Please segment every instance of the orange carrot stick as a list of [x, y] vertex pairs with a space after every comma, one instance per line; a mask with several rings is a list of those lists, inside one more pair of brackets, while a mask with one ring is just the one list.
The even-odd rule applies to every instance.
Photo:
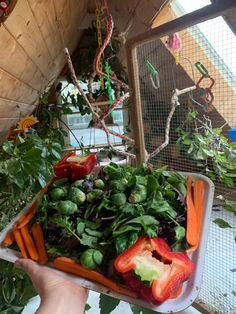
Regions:
[[204, 186], [204, 182], [200, 180], [198, 180], [194, 182], [194, 189], [193, 193], [194, 199], [194, 204], [196, 211], [198, 221], [199, 225], [199, 232], [201, 232], [202, 220], [204, 208], [203, 207], [203, 200]]
[[21, 234], [20, 230], [17, 229], [17, 225], [14, 225], [13, 230], [14, 237], [17, 244], [23, 257], [25, 258], [29, 258], [29, 255]]
[[26, 225], [32, 220], [35, 215], [37, 211], [36, 207], [37, 203], [37, 199], [35, 199], [28, 211], [28, 212], [22, 215], [19, 219], [17, 225], [18, 223], [17, 228], [20, 229]]
[[131, 297], [137, 297], [137, 294], [128, 288], [124, 287], [121, 286], [99, 273], [93, 270], [90, 270], [83, 267], [70, 258], [62, 257], [57, 257], [53, 262], [53, 264], [56, 268], [65, 272], [73, 274], [89, 280], [94, 281], [110, 289], [119, 293], [124, 294]]
[[38, 253], [39, 259], [38, 257], [38, 262], [42, 264], [46, 264], [48, 260], [48, 256], [46, 250], [45, 245], [43, 232], [40, 224], [38, 223], [34, 223], [31, 229], [34, 241], [36, 245]]
[[202, 220], [204, 208], [203, 207], [203, 200], [204, 186], [204, 182], [200, 180], [198, 180], [194, 182], [193, 191], [194, 205], [196, 212], [197, 219], [198, 225], [198, 242], [193, 246], [186, 251], [189, 254], [195, 251], [197, 248], [199, 244], [200, 236], [202, 225]]
[[192, 194], [192, 180], [190, 176], [188, 176], [187, 179], [187, 193], [186, 197], [187, 215], [187, 222], [186, 239], [189, 244], [193, 246], [197, 245], [199, 241], [199, 234], [198, 230], [199, 230], [196, 212], [193, 201]]
[[23, 239], [24, 242], [29, 254], [31, 258], [32, 259], [37, 261], [39, 258], [38, 253], [33, 240], [30, 233], [28, 225], [26, 225], [20, 229]]
[[4, 247], [8, 247], [12, 245], [15, 241], [15, 239], [14, 235], [12, 231], [9, 231], [6, 236], [2, 243], [2, 244]]

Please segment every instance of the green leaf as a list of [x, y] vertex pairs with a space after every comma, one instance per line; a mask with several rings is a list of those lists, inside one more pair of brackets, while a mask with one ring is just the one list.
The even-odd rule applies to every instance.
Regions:
[[59, 256], [69, 256], [70, 254], [64, 250], [59, 247], [49, 247], [51, 248], [47, 249], [47, 252], [53, 254], [55, 254]]
[[97, 237], [91, 236], [84, 233], [81, 238], [80, 241], [81, 244], [87, 246], [94, 248], [96, 246], [97, 242]]
[[135, 211], [135, 209], [136, 209], [134, 204], [127, 203], [123, 206], [122, 207], [122, 212], [125, 213], [129, 213], [133, 215]]
[[87, 228], [85, 228], [85, 232], [89, 235], [96, 237], [102, 237], [103, 233], [99, 231]]
[[159, 223], [153, 216], [147, 215], [142, 215], [144, 216], [140, 216], [130, 220], [124, 224], [141, 224], [142, 226], [145, 225], [149, 226], [152, 225], [158, 225]]
[[147, 182], [147, 194], [148, 196], [152, 194], [153, 192], [157, 190], [160, 185], [159, 184], [157, 180], [154, 176], [150, 175], [149, 177], [148, 175]]
[[86, 304], [85, 308], [85, 312], [90, 310], [91, 308], [92, 307], [88, 304]]
[[234, 290], [232, 290], [232, 294], [236, 297], [236, 291]]
[[84, 232], [85, 227], [85, 223], [81, 221], [77, 221], [77, 229], [76, 229], [78, 236], [81, 236]]
[[8, 154], [13, 154], [13, 144], [7, 141], [3, 143], [2, 146], [3, 151], [4, 151]]
[[119, 305], [120, 301], [119, 299], [116, 299], [106, 295], [102, 294], [100, 294], [99, 304], [99, 308], [100, 308], [102, 314], [109, 314]]
[[124, 225], [122, 226], [113, 232], [113, 236], [115, 237], [127, 232], [132, 231], [139, 231], [139, 229], [136, 225], [135, 227], [130, 225]]
[[19, 159], [10, 159], [5, 162], [5, 167], [9, 174], [15, 175], [16, 173], [20, 172], [21, 169]]
[[12, 278], [8, 277], [8, 279], [7, 277], [4, 283], [3, 281], [2, 288], [2, 295], [6, 303], [11, 304], [11, 303], [14, 299], [16, 295], [15, 287]]
[[222, 132], [222, 128], [213, 128], [213, 130], [212, 130], [215, 134], [220, 135]]
[[131, 304], [130, 303], [131, 310], [133, 314], [161, 314], [161, 313], [154, 311], [153, 311], [150, 309], [143, 308], [139, 306]]
[[190, 145], [192, 143], [192, 139], [191, 139], [187, 137], [185, 137], [182, 142], [184, 145]]
[[19, 188], [23, 189], [25, 186], [25, 184], [24, 177], [22, 177], [22, 173], [17, 173], [13, 176], [9, 176], [10, 181], [15, 183]]
[[25, 154], [23, 158], [24, 161], [26, 162], [30, 162], [34, 161], [35, 162], [40, 160], [41, 158], [41, 154], [42, 150], [41, 149], [37, 147], [32, 147], [34, 148], [29, 149]]
[[44, 187], [47, 183], [47, 181], [46, 181], [44, 176], [43, 175], [39, 173], [36, 177], [37, 178], [39, 183], [41, 187]]
[[222, 176], [221, 175], [221, 179], [227, 186], [232, 188], [234, 186], [234, 182], [230, 177]]
[[213, 222], [219, 226], [221, 228], [232, 228], [232, 227], [229, 223], [222, 219], [218, 218], [213, 221]]
[[61, 157], [61, 155], [57, 150], [53, 149], [52, 148], [51, 152], [54, 157], [59, 160]]

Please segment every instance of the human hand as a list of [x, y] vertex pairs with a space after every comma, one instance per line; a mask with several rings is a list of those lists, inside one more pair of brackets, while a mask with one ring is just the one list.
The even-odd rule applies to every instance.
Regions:
[[41, 301], [39, 309], [37, 310], [37, 314], [46, 314], [50, 313], [59, 314], [83, 314], [87, 299], [87, 290], [72, 282], [63, 278], [55, 273], [55, 272], [37, 264], [37, 263], [29, 259], [20, 259], [16, 261], [15, 266], [25, 271], [29, 275], [36, 290], [41, 297]]

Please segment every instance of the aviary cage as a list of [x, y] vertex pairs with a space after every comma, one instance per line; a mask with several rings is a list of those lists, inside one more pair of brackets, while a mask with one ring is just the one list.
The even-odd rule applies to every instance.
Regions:
[[[235, 127], [236, 121], [235, 111], [236, 107], [236, 61], [235, 57], [236, 47], [236, 35], [231, 31], [221, 36], [224, 14], [236, 7], [235, 1], [221, 1], [212, 5], [211, 9], [207, 7], [194, 12], [162, 25], [130, 40], [127, 45], [127, 54], [130, 84], [133, 92], [132, 123], [138, 161], [147, 160], [154, 166], [167, 165], [169, 169], [196, 172], [207, 172], [211, 175], [212, 164], [209, 160], [209, 152], [214, 144], [218, 150], [217, 136], [204, 148], [205, 143], [201, 142], [197, 153], [199, 158], [192, 158], [191, 151], [197, 143], [186, 136], [180, 145], [180, 137], [194, 130], [201, 136], [204, 127], [210, 134], [212, 129], [220, 133], [230, 142], [227, 131]], [[235, 272], [236, 250], [235, 235], [232, 228], [225, 230], [224, 226], [219, 227], [211, 223], [205, 272], [202, 285], [197, 303], [212, 313], [231, 313], [236, 312], [235, 288], [236, 284]], [[216, 196], [220, 194], [225, 198], [235, 199], [234, 181], [235, 169], [228, 182], [222, 178], [220, 174], [215, 176], [216, 190]], [[235, 226], [235, 207], [232, 211], [234, 215], [216, 207], [211, 216], [218, 221], [225, 219], [231, 227]], [[170, 33], [175, 35], [177, 31], [182, 41], [182, 49], [179, 53], [179, 64], [176, 56], [177, 52], [168, 42]], [[221, 56], [216, 46], [221, 48], [225, 56]], [[157, 146], [159, 154], [152, 158]], [[193, 122], [186, 130], [190, 118]], [[203, 29], [207, 30], [207, 37], [204, 33]], [[212, 46], [212, 40], [216, 44]], [[197, 118], [194, 113], [198, 113]]]

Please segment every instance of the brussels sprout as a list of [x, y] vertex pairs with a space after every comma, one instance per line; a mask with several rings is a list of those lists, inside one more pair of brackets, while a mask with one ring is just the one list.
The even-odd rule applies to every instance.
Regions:
[[115, 193], [117, 194], [113, 194], [111, 197], [112, 204], [116, 206], [121, 206], [125, 204], [126, 202], [126, 195], [123, 193]]
[[103, 191], [98, 189], [95, 189], [93, 190], [86, 195], [86, 197], [87, 201], [91, 203], [102, 197], [104, 192]]
[[80, 262], [82, 265], [83, 266], [90, 269], [96, 269], [102, 263], [103, 259], [103, 255], [99, 250], [95, 249], [89, 249], [82, 253], [82, 254], [80, 258]]
[[65, 200], [67, 201], [61, 201], [58, 203], [57, 210], [62, 214], [67, 215], [71, 215], [77, 211], [78, 210], [77, 206], [78, 205], [73, 202], [69, 200]]
[[53, 202], [56, 201], [62, 200], [62, 199], [66, 197], [67, 193], [67, 189], [63, 187], [59, 188], [54, 188], [50, 193], [51, 198]]
[[126, 188], [128, 183], [127, 179], [123, 178], [120, 180], [112, 180], [110, 183], [110, 187], [109, 187], [112, 192], [115, 193], [120, 192], [124, 192]]
[[98, 189], [103, 189], [105, 185], [105, 184], [102, 179], [96, 179], [94, 182], [94, 186]]
[[84, 180], [77, 180], [73, 182], [71, 186], [76, 187], [80, 189], [84, 186], [83, 185]]
[[134, 189], [132, 190], [130, 195], [128, 199], [129, 202], [132, 203], [139, 203], [144, 201], [145, 199], [146, 201], [147, 195], [147, 191], [145, 186], [143, 185], [136, 185]]
[[86, 198], [86, 197], [85, 193], [78, 188], [76, 187], [71, 187], [69, 194], [69, 198], [70, 200], [78, 205], [79, 205], [85, 202]]

